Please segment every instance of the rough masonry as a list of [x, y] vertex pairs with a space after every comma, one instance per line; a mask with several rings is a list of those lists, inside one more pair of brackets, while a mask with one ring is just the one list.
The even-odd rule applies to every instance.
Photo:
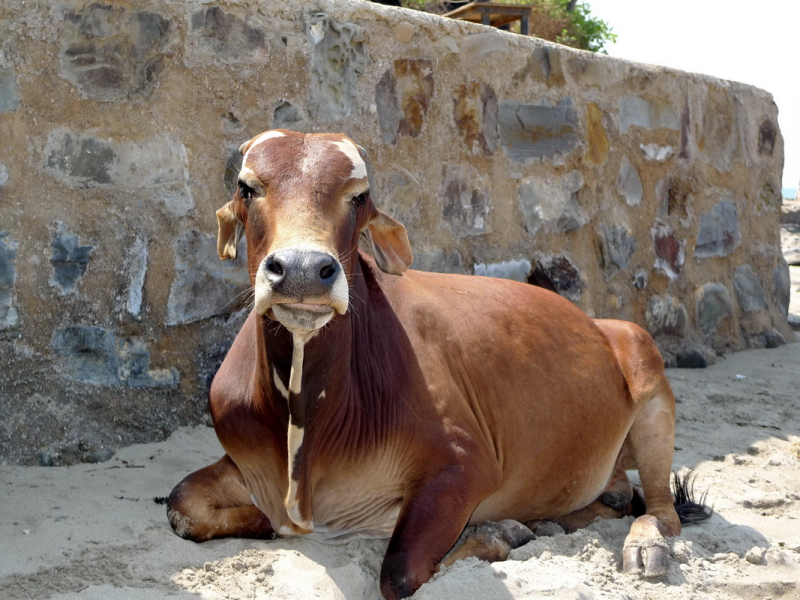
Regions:
[[406, 224], [416, 255], [415, 268], [509, 278], [552, 289], [594, 316], [633, 320], [650, 330], [669, 365], [704, 366], [722, 352], [780, 344], [793, 338], [786, 321], [789, 270], [781, 256], [778, 231], [783, 144], [771, 95], [747, 85], [613, 59], [437, 16], [350, 0], [212, 1], [145, 0], [141, 2], [67, 0], [60, 2], [3, 3], [0, 7], [0, 420], [0, 462], [49, 464], [106, 460], [121, 445], [163, 438], [179, 425], [204, 419], [207, 386], [248, 310], [251, 297], [243, 259], [224, 264], [215, 257], [216, 211], [232, 194], [241, 159], [236, 150], [243, 141], [268, 128], [345, 132], [369, 151], [375, 172], [374, 198], [381, 207]]

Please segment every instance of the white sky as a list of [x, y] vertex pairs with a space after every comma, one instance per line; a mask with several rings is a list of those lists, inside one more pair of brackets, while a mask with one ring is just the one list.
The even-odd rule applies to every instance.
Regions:
[[581, 0], [590, 6], [591, 14], [606, 21], [618, 36], [617, 42], [606, 46], [609, 55], [645, 63], [662, 65], [755, 85], [772, 93], [779, 110], [779, 125], [785, 141], [785, 155], [783, 187], [797, 188], [800, 180], [800, 0], [641, 0]]

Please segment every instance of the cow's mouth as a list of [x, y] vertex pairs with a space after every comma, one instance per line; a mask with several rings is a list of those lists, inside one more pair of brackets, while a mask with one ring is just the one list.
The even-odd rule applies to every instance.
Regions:
[[312, 331], [321, 328], [333, 318], [335, 311], [333, 307], [327, 304], [297, 302], [295, 303], [274, 303], [267, 312], [267, 316], [277, 321], [291, 331], [298, 330]]

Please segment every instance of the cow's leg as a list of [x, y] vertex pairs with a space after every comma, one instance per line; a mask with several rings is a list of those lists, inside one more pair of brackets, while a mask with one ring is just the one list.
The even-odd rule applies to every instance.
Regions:
[[646, 514], [635, 520], [625, 541], [623, 549], [623, 572], [642, 573], [646, 577], [657, 577], [665, 574], [669, 565], [669, 550], [664, 536], [678, 535], [682, 529], [674, 505], [674, 501], [670, 485], [671, 467], [674, 443], [674, 397], [665, 377], [663, 387], [647, 402], [637, 417], [628, 435], [632, 458], [639, 472], [646, 506]]
[[499, 485], [500, 475], [482, 478], [473, 465], [471, 469], [466, 467], [452, 467], [418, 484], [416, 488], [408, 492], [382, 564], [380, 579], [381, 592], [387, 600], [394, 600], [410, 596], [433, 575], [440, 561], [457, 541], [466, 525], [475, 507]]
[[464, 543], [442, 560], [437, 569], [450, 566], [458, 560], [470, 557], [476, 557], [487, 562], [504, 561], [509, 557], [510, 551], [523, 545], [536, 538], [532, 531], [520, 522], [511, 519], [498, 522], [487, 521], [478, 526], [467, 538]]
[[226, 454], [221, 460], [189, 475], [174, 488], [168, 500], [167, 511], [168, 519], [176, 534], [183, 538], [198, 542], [218, 537], [230, 537], [273, 538], [275, 535], [268, 519], [260, 509], [254, 505], [246, 489], [243, 478], [238, 468]]

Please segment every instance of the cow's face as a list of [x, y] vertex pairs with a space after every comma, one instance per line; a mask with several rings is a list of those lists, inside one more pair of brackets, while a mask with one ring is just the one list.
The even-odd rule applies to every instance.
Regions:
[[242, 144], [243, 164], [234, 198], [217, 212], [219, 223], [218, 249], [221, 258], [235, 258], [237, 245], [242, 232], [246, 232], [248, 248], [248, 266], [255, 293], [255, 308], [258, 313], [278, 321], [291, 331], [311, 331], [321, 328], [337, 314], [345, 314], [349, 303], [349, 287], [360, 235], [371, 238], [379, 266], [388, 273], [401, 274], [413, 260], [404, 227], [377, 209], [370, 198], [370, 185], [364, 151], [343, 134], [303, 134], [273, 129]]

